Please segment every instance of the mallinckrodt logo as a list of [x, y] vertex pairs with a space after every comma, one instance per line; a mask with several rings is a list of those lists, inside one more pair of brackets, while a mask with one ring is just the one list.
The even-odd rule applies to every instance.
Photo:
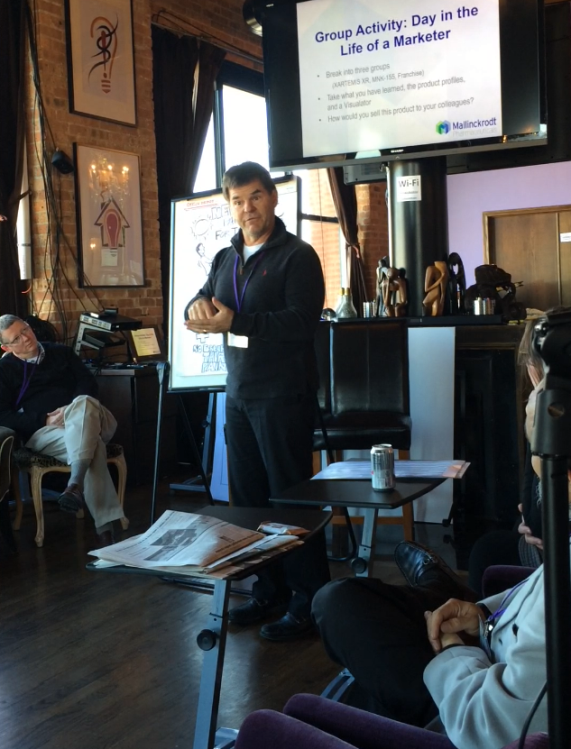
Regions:
[[440, 135], [448, 134], [451, 130], [451, 126], [450, 122], [446, 121], [441, 121], [437, 123], [436, 128], [436, 132]]

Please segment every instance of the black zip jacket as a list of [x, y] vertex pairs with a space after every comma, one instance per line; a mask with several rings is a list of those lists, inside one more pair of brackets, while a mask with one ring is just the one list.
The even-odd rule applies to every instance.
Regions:
[[[243, 264], [242, 259], [242, 236], [240, 232], [231, 239], [232, 245], [216, 254], [206, 284], [187, 306], [185, 316], [191, 304], [201, 297], [209, 299], [216, 298], [235, 311], [230, 333], [248, 338], [248, 348], [230, 347], [224, 334], [224, 352], [228, 373], [225, 391], [233, 398], [257, 399], [308, 393], [317, 389], [318, 381], [314, 345], [315, 331], [320, 318], [324, 300], [324, 281], [320, 260], [313, 248], [287, 231], [282, 221], [277, 217], [273, 233], [263, 247]], [[238, 300], [244, 295], [241, 305], [237, 304], [234, 286], [234, 269], [237, 262], [236, 276]]]
[[[0, 426], [8, 427], [16, 431], [25, 443], [37, 430], [46, 425], [47, 414], [62, 406], [69, 405], [77, 395], [97, 396], [98, 389], [96, 380], [76, 354], [67, 346], [42, 342], [45, 353], [43, 360], [38, 364], [27, 364], [26, 368], [24, 361], [9, 353], [0, 358]], [[28, 385], [18, 405], [16, 405], [24, 380], [25, 371]]]

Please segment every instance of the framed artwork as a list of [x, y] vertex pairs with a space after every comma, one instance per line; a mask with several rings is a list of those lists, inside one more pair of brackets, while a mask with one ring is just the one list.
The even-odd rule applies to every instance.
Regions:
[[132, 0], [66, 0], [66, 18], [70, 112], [135, 126], [137, 122], [136, 113], [132, 12]]
[[74, 143], [78, 244], [79, 286], [126, 287], [144, 285], [143, 239], [142, 226], [139, 156], [135, 154], [94, 147], [83, 146]]

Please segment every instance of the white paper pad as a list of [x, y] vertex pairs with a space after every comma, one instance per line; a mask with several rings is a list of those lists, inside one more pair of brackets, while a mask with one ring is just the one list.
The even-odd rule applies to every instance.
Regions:
[[[395, 475], [397, 479], [414, 478], [425, 479], [446, 478], [458, 479], [462, 478], [470, 463], [463, 461], [454, 461], [448, 460], [434, 461], [395, 460]], [[370, 461], [349, 460], [332, 463], [313, 477], [314, 480], [351, 479], [371, 480], [371, 466]]]

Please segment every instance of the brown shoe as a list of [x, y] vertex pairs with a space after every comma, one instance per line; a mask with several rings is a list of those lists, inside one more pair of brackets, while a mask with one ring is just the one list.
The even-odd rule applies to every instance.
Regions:
[[96, 531], [99, 544], [99, 548], [109, 546], [117, 542], [118, 538], [117, 537], [118, 535], [115, 523], [116, 522], [112, 521], [111, 522], [100, 527], [106, 530]]
[[113, 544], [114, 542], [113, 538], [113, 534], [111, 530], [106, 530], [101, 533], [97, 534], [99, 542], [99, 548], [107, 547]]
[[77, 484], [74, 483], [69, 485], [59, 497], [58, 500], [58, 504], [61, 510], [70, 513], [76, 513], [84, 508], [84, 497], [83, 493], [79, 488]]

